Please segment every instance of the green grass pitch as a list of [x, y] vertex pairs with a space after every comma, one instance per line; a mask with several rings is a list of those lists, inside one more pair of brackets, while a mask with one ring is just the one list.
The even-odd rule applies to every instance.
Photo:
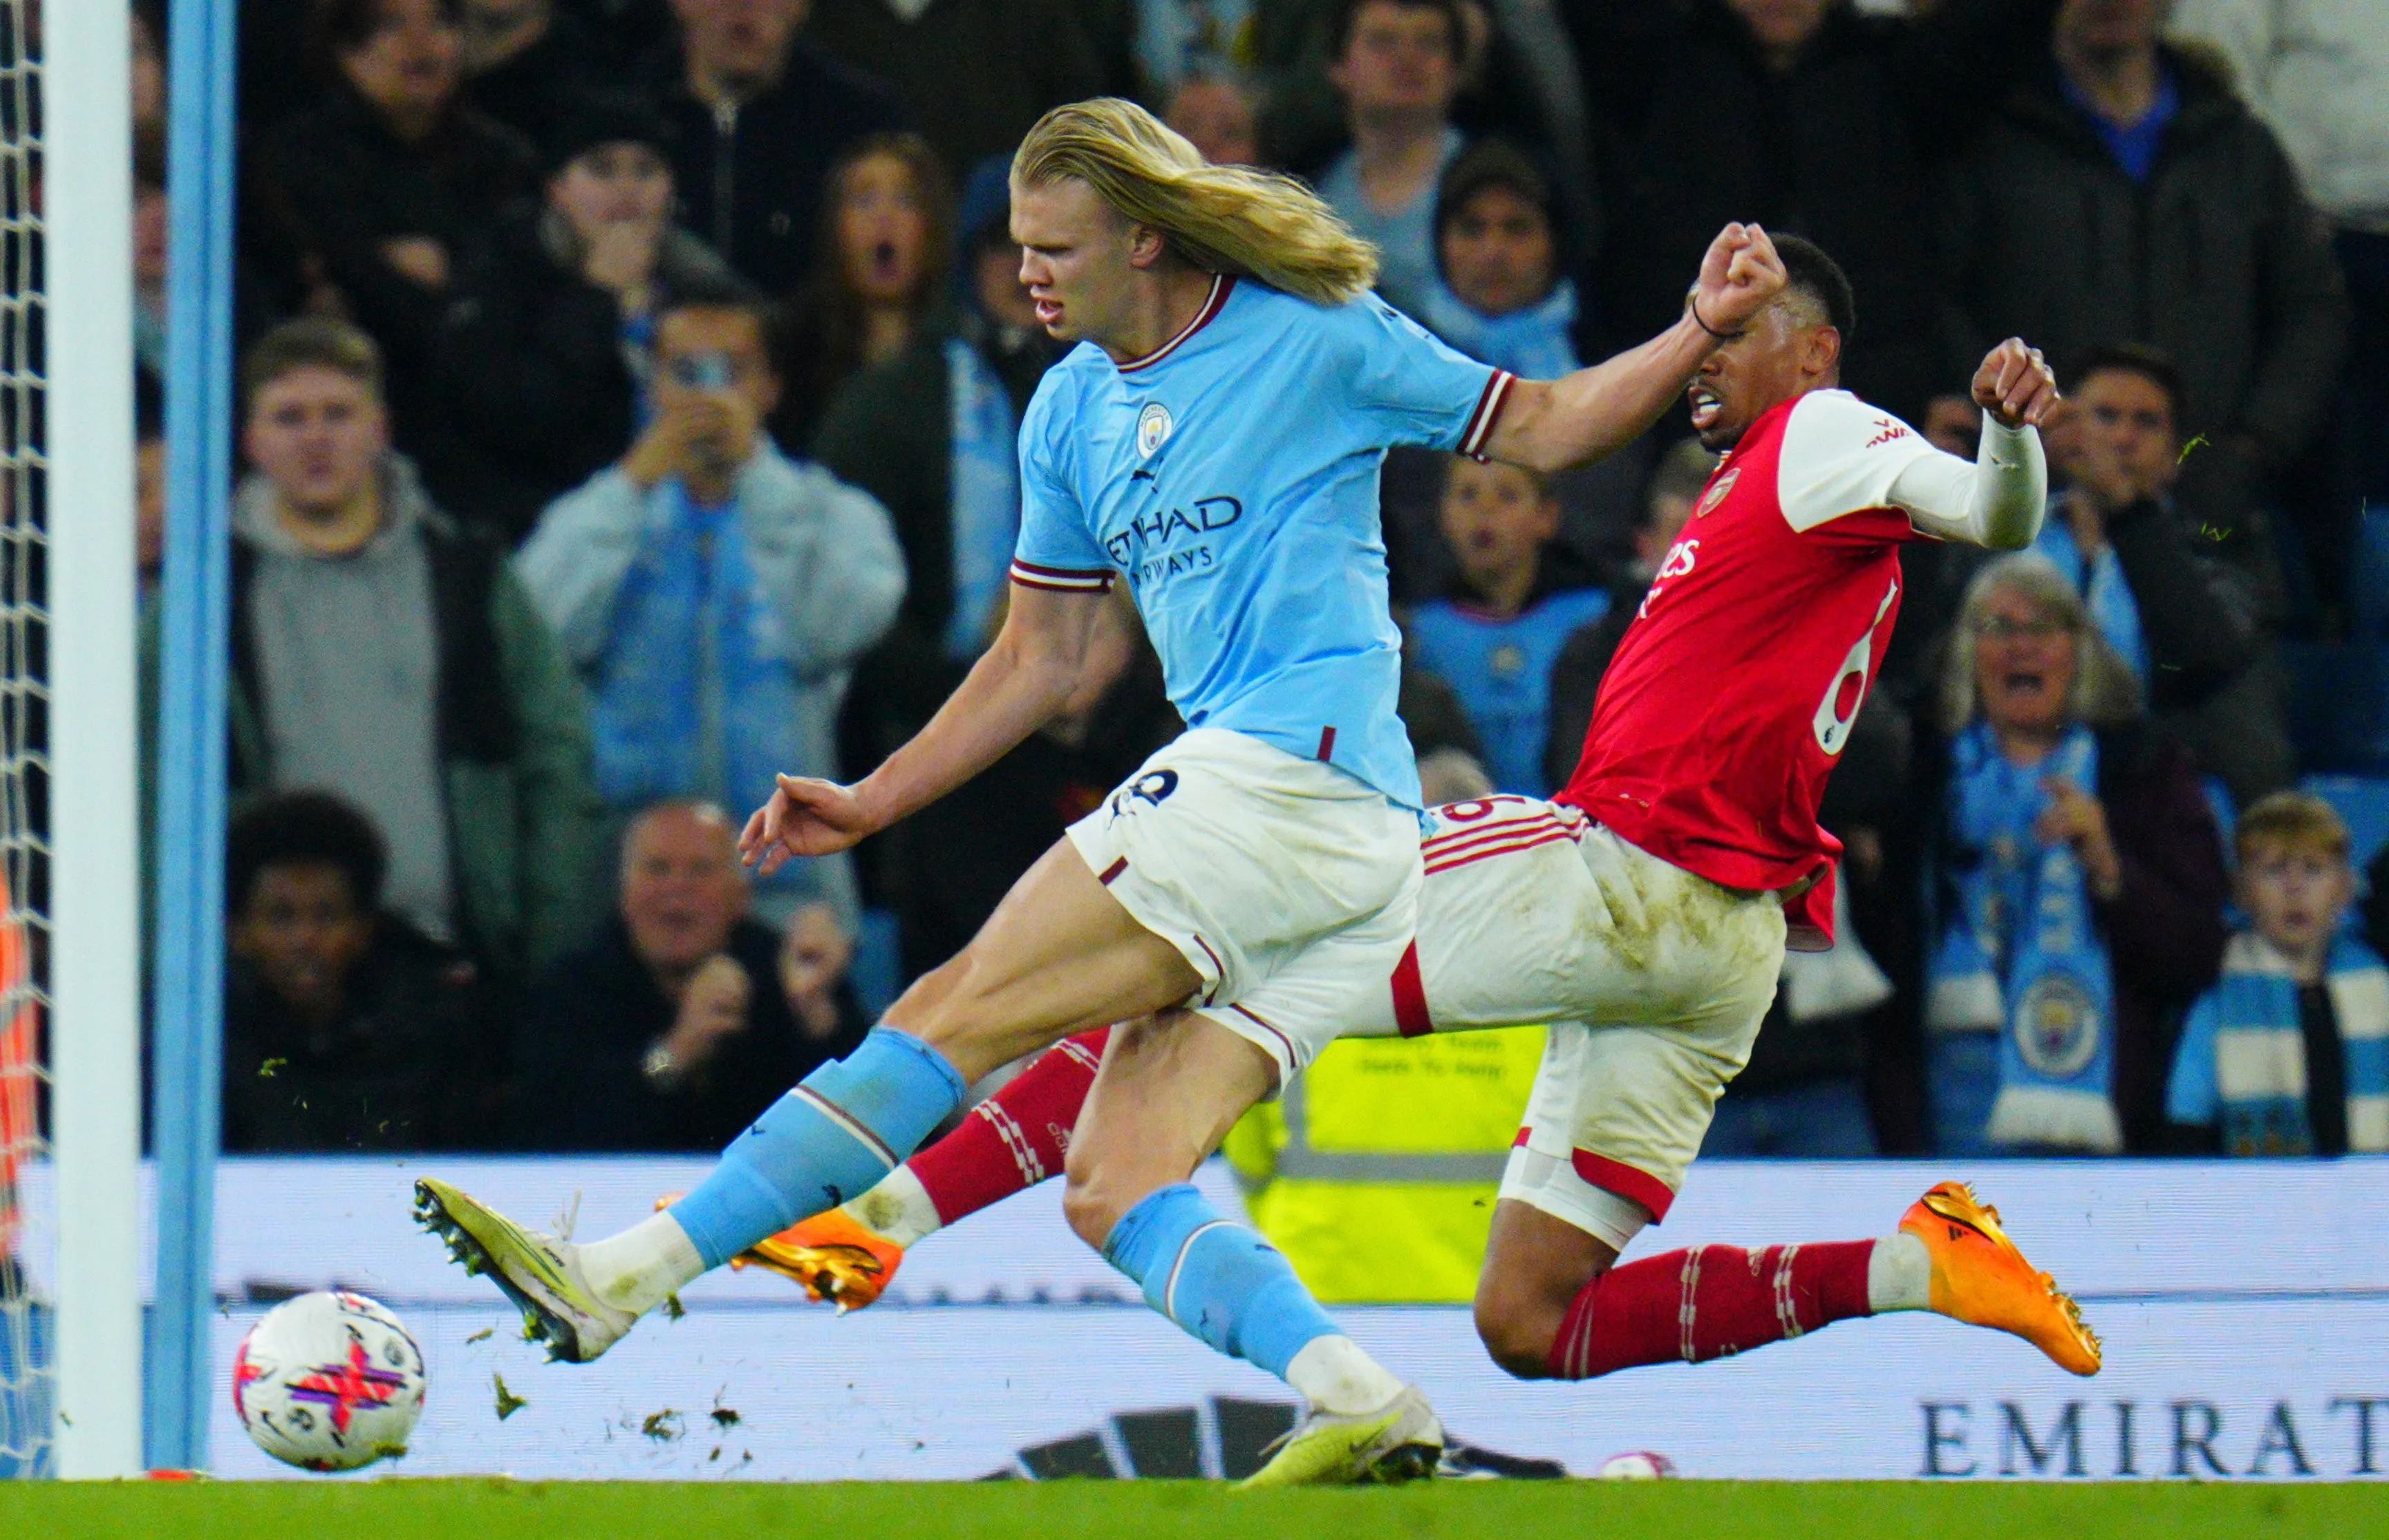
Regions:
[[2017, 1484], [1479, 1482], [1384, 1490], [1241, 1494], [1215, 1483], [1073, 1482], [929, 1484], [532, 1483], [492, 1480], [391, 1481], [316, 1483], [0, 1483], [0, 1535], [85, 1540], [121, 1535], [147, 1540], [250, 1540], [275, 1535], [405, 1536], [409, 1540], [505, 1540], [534, 1536], [753, 1540], [783, 1535], [862, 1540], [1185, 1540], [1217, 1535], [1333, 1540], [1645, 1536], [1659, 1540], [1813, 1535], [1846, 1540], [1915, 1536], [1917, 1540], [2105, 1540], [2109, 1537], [2363, 1536], [2389, 1534], [2389, 1487], [2362, 1485]]

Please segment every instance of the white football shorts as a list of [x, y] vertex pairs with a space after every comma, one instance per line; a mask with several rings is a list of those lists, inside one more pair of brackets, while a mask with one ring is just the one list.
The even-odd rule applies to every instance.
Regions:
[[1355, 1025], [1356, 1012], [1383, 1013], [1382, 999], [1415, 928], [1422, 872], [1419, 814], [1326, 763], [1302, 759], [1237, 732], [1198, 727], [1156, 752], [1098, 808], [1067, 830], [1076, 850], [1139, 923], [1174, 945], [1203, 981], [1191, 1007], [1268, 1052], [1284, 1082]]
[[1779, 896], [1731, 891], [1642, 851], [1573, 808], [1527, 797], [1498, 796], [1431, 808], [1416, 945], [1399, 963], [1363, 1035], [1478, 1029], [1539, 1022], [1551, 1025], [1548, 1045], [1501, 1191], [1621, 1246], [1646, 1220], [1663, 1218], [1705, 1137], [1718, 1096], [1744, 1064], [1777, 984], [1786, 933]]

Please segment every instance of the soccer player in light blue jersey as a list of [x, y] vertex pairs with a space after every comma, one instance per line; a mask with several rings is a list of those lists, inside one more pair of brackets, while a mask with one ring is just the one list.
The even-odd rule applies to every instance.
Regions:
[[528, 1231], [441, 1181], [418, 1184], [418, 1211], [469, 1266], [491, 1272], [562, 1359], [592, 1360], [673, 1292], [771, 1234], [869, 1190], [954, 1110], [971, 1081], [1090, 1026], [1154, 1018], [1116, 1031], [1068, 1152], [1071, 1225], [1189, 1333], [1286, 1380], [1310, 1413], [1256, 1480], [1267, 1484], [1400, 1478], [1432, 1469], [1443, 1434], [1425, 1400], [1339, 1333], [1273, 1248], [1212, 1210], [1187, 1179], [1243, 1112], [1299, 1071], [1408, 961], [1421, 878], [1418, 778], [1396, 709], [1399, 639], [1390, 617], [1376, 486], [1386, 449], [1412, 443], [1555, 470], [1613, 452], [1653, 423], [1713, 350], [1782, 288], [1782, 261], [1757, 227], [1729, 226], [1710, 248], [1682, 321], [1642, 347], [1552, 383], [1528, 383], [1463, 358], [1369, 293], [1376, 255], [1297, 182], [1205, 163], [1190, 145], [1131, 104], [1104, 99], [1054, 109], [1033, 129], [1013, 162], [1013, 229], [1041, 323], [1078, 349], [1047, 375], [1021, 428], [1022, 522], [1002, 634], [931, 723], [854, 786], [787, 777], [746, 829], [745, 853], [763, 867], [845, 848], [946, 794], [1065, 708], [1116, 582], [1128, 584], [1188, 729], [1037, 862], [959, 957], [913, 984], [854, 1054], [811, 1075], [760, 1119], [695, 1192], [630, 1231], [581, 1246]]

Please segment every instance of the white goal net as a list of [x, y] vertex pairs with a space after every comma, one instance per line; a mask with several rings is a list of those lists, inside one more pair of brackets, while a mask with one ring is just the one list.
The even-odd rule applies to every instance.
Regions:
[[40, 0], [0, 0], [0, 1479], [49, 1474], [53, 1389], [50, 1313], [39, 1284], [55, 1233], [47, 1202], [45, 1034], [48, 997], [48, 750], [45, 312], [43, 274]]

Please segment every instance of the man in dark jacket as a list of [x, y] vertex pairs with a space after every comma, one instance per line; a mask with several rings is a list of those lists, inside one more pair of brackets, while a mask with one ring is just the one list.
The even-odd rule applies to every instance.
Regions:
[[[369, 815], [390, 851], [385, 905], [432, 937], [457, 945], [495, 986], [509, 986], [584, 935], [596, 808], [585, 704], [560, 649], [492, 541], [456, 527], [426, 497], [408, 460], [389, 451], [377, 349], [352, 325], [315, 318], [285, 324], [252, 349], [245, 363], [246, 451], [256, 470], [240, 487], [234, 515], [230, 775], [234, 795], [332, 788]], [[154, 681], [160, 637], [152, 623], [143, 635], [146, 675]]]
[[224, 1136], [229, 1152], [349, 1152], [474, 1147], [488, 1137], [499, 1056], [492, 1053], [470, 961], [379, 907], [387, 851], [371, 823], [351, 805], [329, 794], [310, 792], [266, 797], [236, 819], [227, 840], [229, 968], [224, 1027]]
[[2184, 467], [2186, 500], [2252, 501], [2229, 485], [2260, 481], [2309, 444], [2334, 391], [2348, 313], [2326, 223], [2307, 203], [2280, 146], [2209, 64], [2157, 42], [2161, 6], [2105, 0], [2066, 0], [2052, 56], [2018, 86], [1948, 179], [1943, 216], [1956, 318], [1950, 358], [2019, 327], [2064, 365], [2092, 346], [2121, 335], [2155, 347], [2178, 362], [2184, 381], [2180, 432], [2207, 441]]
[[850, 1051], [867, 1026], [855, 1012], [810, 1012], [800, 1028], [781, 986], [780, 938], [748, 915], [749, 891], [727, 817], [708, 803], [659, 802], [632, 822], [623, 843], [620, 911], [592, 943], [550, 969], [531, 996], [520, 1036], [526, 1137], [531, 1148], [546, 1151], [643, 1152], [714, 1149], [728, 1141], [815, 1065]]
[[474, 109], [461, 96], [461, 0], [402, 6], [392, 0], [325, 0], [315, 19], [334, 75], [321, 100], [266, 134], [259, 147], [244, 237], [274, 283], [285, 311], [333, 299], [380, 343], [387, 360], [388, 401], [399, 446], [412, 453], [437, 417], [428, 356], [454, 275], [486, 247], [503, 215], [531, 190], [534, 156], [523, 139]]
[[908, 127], [901, 100], [887, 84], [838, 61], [798, 36], [811, 0], [674, 0], [681, 25], [680, 48], [664, 63], [659, 93], [678, 141], [673, 161], [683, 222], [751, 283], [774, 297], [791, 293], [810, 269], [826, 174], [843, 149], [866, 134]]
[[2092, 350], [2068, 375], [2074, 408], [2050, 440], [2053, 467], [2068, 485], [2055, 497], [2037, 546], [2066, 573], [2139, 673], [2153, 716], [2191, 748], [2204, 772], [2220, 777], [2242, 807], [2289, 783], [2296, 769], [2282, 713], [2283, 681], [2271, 646], [2280, 610], [2281, 579], [2260, 510], [2242, 509], [2226, 516], [2185, 506], [2177, 494], [2184, 465], [2181, 375], [2170, 360], [2152, 350], [2119, 345]]
[[1611, 234], [1600, 259], [1600, 307], [1609, 335], [1640, 337], [1680, 314], [1683, 274], [1718, 223], [1744, 219], [1809, 236], [1835, 253], [1868, 302], [1869, 324], [1849, 345], [1843, 376], [1847, 388], [1915, 422], [1928, 398], [1973, 369], [1948, 373], [1934, 339], [1941, 301], [1929, 259], [1930, 178], [2042, 50], [2056, 0], [1949, 0], [1919, 19], [1859, 15], [1843, 0], [1764, 5], [1757, 0], [1695, 0], [1683, 7], [1650, 0], [1576, 0], [1563, 4], [1588, 76], [1588, 95], [1612, 143], [1604, 189]]

